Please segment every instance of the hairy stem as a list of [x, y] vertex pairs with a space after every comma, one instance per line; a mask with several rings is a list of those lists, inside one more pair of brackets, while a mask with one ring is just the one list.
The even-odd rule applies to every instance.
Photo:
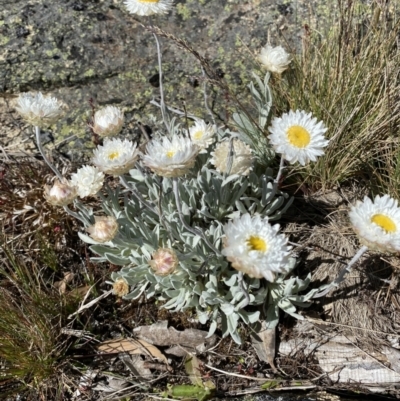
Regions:
[[337, 288], [339, 287], [340, 283], [344, 281], [346, 274], [350, 272], [352, 267], [368, 249], [368, 247], [366, 246], [362, 246], [356, 254], [351, 260], [345, 268], [341, 270], [339, 274], [335, 280], [331, 283], [330, 283], [326, 289], [314, 295], [313, 298], [319, 298], [329, 293], [332, 289]]
[[174, 176], [173, 181], [173, 189], [179, 216], [181, 221], [183, 225], [188, 231], [197, 236], [200, 236], [211, 250], [217, 255], [221, 255], [220, 251], [215, 248], [208, 240], [203, 232], [188, 225], [184, 218], [181, 206], [181, 202], [179, 194], [178, 182], [178, 178]]
[[43, 158], [46, 163], [51, 169], [59, 179], [61, 182], [64, 179], [60, 172], [59, 172], [55, 166], [53, 166], [45, 154], [44, 150], [41, 143], [40, 130], [41, 129], [37, 126], [35, 126], [36, 142], [39, 150]]

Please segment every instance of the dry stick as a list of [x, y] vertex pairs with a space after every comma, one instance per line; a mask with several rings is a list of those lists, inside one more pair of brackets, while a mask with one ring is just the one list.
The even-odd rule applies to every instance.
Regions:
[[252, 377], [244, 375], [229, 372], [219, 369], [215, 368], [207, 364], [204, 364], [204, 366], [210, 369], [227, 375], [236, 377], [243, 378], [250, 380], [265, 382], [268, 380], [265, 378]]
[[345, 275], [350, 272], [350, 271], [352, 267], [364, 253], [368, 250], [368, 246], [362, 246], [356, 254], [351, 260], [345, 268], [341, 270], [341, 271], [337, 277], [333, 282], [329, 284], [328, 288], [314, 295], [313, 298], [319, 298], [329, 293], [333, 288], [337, 288], [344, 279]]
[[59, 179], [61, 181], [63, 181], [63, 177], [56, 167], [52, 165], [48, 158], [46, 156], [41, 144], [40, 132], [40, 128], [37, 126], [35, 126], [36, 142], [39, 150], [43, 158], [46, 163], [51, 169]]
[[173, 181], [173, 190], [178, 211], [179, 216], [182, 223], [187, 230], [193, 234], [197, 236], [200, 236], [211, 250], [217, 255], [221, 255], [220, 251], [215, 248], [208, 240], [203, 232], [192, 227], [188, 225], [184, 219], [184, 218], [181, 206], [179, 193], [178, 182], [178, 178], [174, 176]]
[[[80, 313], [80, 312], [89, 308], [101, 300], [107, 297], [111, 294], [112, 294], [113, 290], [109, 290], [93, 300], [86, 304], [81, 306], [77, 311], [73, 313], [68, 316], [68, 319], [70, 319], [74, 316]], [[84, 302], [89, 294], [93, 286], [88, 290], [88, 291], [83, 301]]]

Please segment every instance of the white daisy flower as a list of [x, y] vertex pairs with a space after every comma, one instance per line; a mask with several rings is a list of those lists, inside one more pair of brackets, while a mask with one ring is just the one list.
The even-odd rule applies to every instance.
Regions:
[[400, 209], [398, 206], [398, 201], [392, 198], [388, 195], [381, 196], [377, 195], [373, 201], [365, 196], [363, 201], [357, 201], [355, 206], [352, 206], [349, 215], [354, 230], [357, 234], [362, 244], [372, 250], [387, 253], [391, 253], [400, 252]]
[[94, 118], [93, 131], [97, 134], [102, 137], [108, 137], [117, 135], [121, 131], [124, 121], [124, 115], [122, 111], [118, 108], [114, 106], [107, 106], [99, 110], [94, 114]]
[[228, 173], [229, 165], [231, 163], [229, 174], [248, 175], [252, 169], [253, 163], [252, 151], [250, 147], [240, 140], [235, 138], [233, 142], [232, 150], [234, 154], [230, 158], [231, 144], [230, 146], [231, 141], [227, 140], [219, 143], [211, 154], [212, 158], [210, 160], [212, 163], [220, 173]]
[[192, 141], [195, 144], [201, 149], [200, 153], [206, 153], [206, 149], [215, 141], [216, 126], [209, 124], [207, 125], [204, 120], [196, 120], [195, 125], [189, 128], [189, 134]]
[[173, 0], [126, 0], [124, 3], [128, 10], [132, 14], [136, 14], [140, 16], [147, 16], [155, 14], [160, 14], [168, 12], [172, 8], [173, 4]]
[[44, 187], [45, 191], [44, 195], [47, 201], [51, 204], [57, 206], [65, 206], [73, 202], [77, 195], [77, 190], [73, 184], [67, 180], [65, 178], [62, 182], [58, 180], [55, 181], [52, 187], [45, 185]]
[[64, 103], [51, 96], [45, 96], [40, 92], [36, 92], [32, 93], [24, 93], [20, 94], [17, 100], [16, 109], [26, 121], [34, 126], [47, 127], [53, 124], [63, 117], [64, 114], [67, 107]]
[[224, 246], [222, 253], [231, 263], [235, 269], [256, 278], [264, 278], [272, 283], [275, 279], [275, 273], [282, 273], [287, 272], [291, 247], [287, 245], [288, 239], [282, 234], [278, 234], [279, 225], [271, 226], [268, 222], [268, 217], [262, 218], [258, 214], [252, 217], [248, 214], [244, 214], [239, 218], [234, 219], [224, 226], [225, 235]]
[[86, 229], [94, 240], [100, 243], [111, 241], [116, 235], [118, 231], [118, 224], [115, 218], [111, 216], [95, 216], [95, 224], [90, 226]]
[[86, 165], [77, 170], [77, 172], [71, 175], [71, 183], [76, 187], [78, 194], [79, 198], [84, 198], [88, 196], [96, 195], [103, 185], [105, 174], [96, 167]]
[[126, 139], [124, 140], [114, 138], [111, 139], [105, 138], [103, 146], [99, 146], [94, 151], [94, 156], [92, 160], [93, 164], [99, 168], [99, 170], [111, 175], [118, 176], [127, 173], [134, 165], [138, 157], [138, 152], [136, 148], [136, 144]]
[[272, 121], [269, 130], [271, 134], [269, 138], [270, 143], [276, 152], [282, 154], [283, 158], [293, 165], [297, 161], [303, 166], [310, 161], [316, 161], [318, 156], [324, 155], [323, 148], [328, 145], [329, 140], [325, 139], [324, 134], [327, 130], [322, 121], [318, 121], [312, 114], [297, 110], [295, 112], [291, 110], [287, 113], [283, 114], [280, 118], [275, 117]]
[[291, 61], [291, 57], [281, 46], [273, 47], [268, 44], [262, 48], [259, 56], [259, 60], [266, 69], [271, 72], [281, 74], [287, 69]]
[[178, 177], [187, 173], [194, 165], [196, 157], [199, 153], [199, 149], [197, 145], [193, 144], [189, 138], [181, 137], [175, 134], [171, 139], [164, 137], [161, 139], [154, 139], [146, 146], [146, 154], [142, 156], [143, 163], [158, 175], [165, 177]]

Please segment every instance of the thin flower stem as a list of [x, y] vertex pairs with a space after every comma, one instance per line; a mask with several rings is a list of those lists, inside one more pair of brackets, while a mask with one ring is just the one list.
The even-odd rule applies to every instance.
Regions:
[[63, 181], [64, 178], [54, 165], [53, 166], [45, 154], [41, 143], [40, 132], [40, 128], [37, 126], [33, 127], [35, 128], [36, 140], [38, 148], [43, 158], [46, 163], [51, 169], [59, 179], [61, 181]]
[[130, 183], [128, 183], [123, 175], [119, 176], [121, 182], [124, 187], [130, 191], [136, 197], [138, 201], [144, 205], [144, 206], [157, 215], [161, 215], [160, 214], [153, 205], [152, 205], [143, 198], [139, 192], [135, 191], [135, 189], [128, 184]]
[[121, 174], [120, 178], [121, 182], [125, 188], [126, 188], [131, 191], [131, 192], [137, 199], [140, 202], [151, 211], [157, 215], [159, 216], [161, 224], [163, 225], [171, 242], [173, 242], [173, 238], [169, 226], [162, 213], [161, 204], [161, 198], [160, 196], [160, 201], [158, 205], [159, 210], [157, 212], [157, 209], [143, 198], [139, 192], [135, 191], [135, 189], [131, 187], [124, 177]]
[[284, 166], [284, 159], [282, 155], [280, 162], [278, 173], [274, 181], [278, 185], [281, 178], [283, 171], [285, 167]]
[[[169, 106], [165, 106], [167, 110], [168, 110], [176, 114], [181, 116], [185, 116], [193, 120], [199, 119], [197, 117], [191, 114], [188, 114], [183, 111]], [[154, 99], [149, 102], [149, 103], [161, 108], [161, 104], [155, 100]]]
[[208, 240], [203, 232], [188, 225], [184, 218], [181, 206], [181, 202], [179, 194], [178, 182], [178, 178], [174, 176], [173, 181], [173, 189], [179, 216], [181, 221], [183, 225], [187, 230], [193, 234], [201, 237], [207, 245], [215, 254], [219, 256], [221, 255], [220, 251], [215, 248]]
[[250, 303], [250, 298], [247, 289], [245, 288], [244, 281], [244, 276], [243, 272], [239, 272], [238, 276], [238, 280], [239, 286], [246, 299], [246, 304], [245, 304], [241, 307], [244, 308]]
[[203, 66], [201, 66], [202, 73], [204, 81], [203, 84], [204, 102], [206, 110], [207, 110], [212, 120], [214, 125], [216, 124], [214, 116], [208, 104], [207, 89], [207, 84], [206, 80], [207, 78]]
[[159, 71], [159, 75], [160, 97], [160, 106], [163, 120], [167, 130], [169, 134], [170, 132], [170, 126], [169, 122], [167, 118], [167, 112], [164, 100], [163, 82], [162, 67], [162, 62], [160, 44], [157, 35], [153, 33], [156, 43], [158, 59]]
[[64, 206], [64, 210], [71, 216], [80, 221], [85, 225], [87, 225], [87, 221], [81, 217], [78, 213], [74, 212], [70, 209], [69, 210], [68, 206]]
[[226, 175], [229, 176], [231, 172], [231, 170], [233, 163], [235, 155], [234, 145], [233, 144], [234, 139], [232, 136], [229, 140], [229, 147], [227, 164], [226, 171]]
[[345, 278], [346, 274], [350, 272], [352, 267], [368, 249], [368, 247], [366, 246], [362, 246], [356, 254], [351, 260], [345, 268], [341, 270], [339, 274], [335, 280], [330, 284], [328, 286], [326, 289], [314, 295], [313, 298], [319, 298], [329, 293], [332, 289], [337, 288], [338, 288], [341, 282], [344, 281], [344, 276]]

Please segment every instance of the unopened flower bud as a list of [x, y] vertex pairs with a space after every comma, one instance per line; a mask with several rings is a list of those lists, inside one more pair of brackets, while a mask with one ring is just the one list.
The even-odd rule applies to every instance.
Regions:
[[96, 241], [102, 243], [110, 241], [114, 238], [117, 233], [118, 229], [118, 224], [115, 218], [111, 216], [95, 216], [95, 224], [86, 228], [92, 238]]
[[214, 152], [211, 152], [211, 162], [220, 173], [236, 174], [241, 175], [248, 175], [252, 169], [253, 163], [252, 151], [250, 147], [240, 140], [235, 138], [233, 141], [225, 141], [221, 142], [215, 147]]
[[124, 116], [122, 111], [118, 108], [114, 106], [108, 106], [104, 108], [97, 111], [94, 115], [94, 120], [93, 131], [98, 135], [102, 137], [108, 137], [117, 135], [121, 131], [124, 121]]
[[168, 275], [174, 272], [179, 263], [178, 258], [174, 250], [167, 248], [160, 248], [153, 254], [153, 259], [149, 261], [150, 266], [151, 266], [157, 276], [158, 275], [163, 276]]
[[63, 180], [62, 182], [57, 179], [52, 187], [45, 185], [45, 197], [48, 202], [53, 205], [58, 206], [65, 206], [73, 202], [73, 201], [77, 196], [77, 190], [68, 180]]
[[118, 278], [113, 284], [113, 292], [116, 296], [121, 297], [122, 297], [128, 294], [129, 292], [129, 286], [125, 279], [121, 278]]
[[275, 73], [282, 74], [288, 67], [291, 61], [291, 57], [281, 46], [273, 47], [268, 44], [262, 48], [259, 56], [259, 60], [268, 71]]

